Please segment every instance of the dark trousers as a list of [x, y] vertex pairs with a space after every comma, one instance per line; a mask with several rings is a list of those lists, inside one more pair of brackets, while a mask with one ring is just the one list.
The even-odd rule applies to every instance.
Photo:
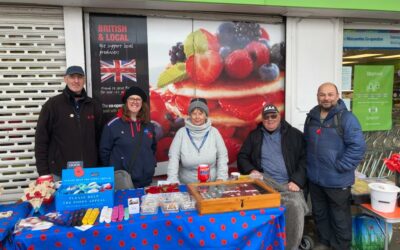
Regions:
[[351, 199], [351, 188], [326, 188], [309, 182], [309, 188], [312, 205], [312, 211], [316, 226], [320, 242], [325, 245], [329, 246], [333, 249], [338, 250], [351, 250], [352, 232]]

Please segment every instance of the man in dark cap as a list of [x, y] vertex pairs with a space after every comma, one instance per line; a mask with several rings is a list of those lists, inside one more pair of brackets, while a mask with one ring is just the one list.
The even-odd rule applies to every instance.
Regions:
[[71, 66], [67, 68], [64, 78], [66, 86], [62, 93], [49, 99], [43, 106], [40, 113], [36, 129], [35, 140], [35, 149], [36, 165], [39, 176], [52, 174], [55, 180], [59, 180], [63, 169], [70, 165], [78, 164], [87, 167], [94, 167], [98, 165], [98, 146], [101, 132], [102, 118], [102, 109], [100, 103], [89, 97], [84, 89], [85, 79], [85, 73], [81, 66]]
[[262, 114], [262, 123], [248, 135], [238, 155], [238, 159], [237, 163], [239, 171], [243, 174], [249, 174], [257, 178], [263, 178], [270, 185], [281, 193], [281, 203], [286, 206], [285, 218], [286, 220], [286, 249], [291, 250], [297, 250], [300, 244], [302, 236], [304, 223], [304, 217], [308, 210], [301, 189], [306, 185], [306, 173], [305, 175], [306, 161], [305, 144], [301, 132], [282, 119], [279, 110], [272, 104], [268, 104], [263, 107]]

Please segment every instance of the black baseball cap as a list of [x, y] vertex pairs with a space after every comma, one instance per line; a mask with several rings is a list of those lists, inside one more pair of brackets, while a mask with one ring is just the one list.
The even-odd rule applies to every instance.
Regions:
[[82, 67], [78, 66], [71, 66], [67, 68], [65, 75], [69, 75], [78, 74], [84, 76], [85, 76], [85, 73]]
[[263, 107], [263, 111], [262, 114], [265, 115], [271, 113], [279, 113], [278, 109], [272, 104], [267, 104]]

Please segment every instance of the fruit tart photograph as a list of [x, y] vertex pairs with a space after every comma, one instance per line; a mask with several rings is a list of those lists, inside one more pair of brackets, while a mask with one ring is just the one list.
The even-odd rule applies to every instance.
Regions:
[[234, 166], [241, 146], [249, 132], [254, 129], [261, 120], [261, 110], [264, 104], [273, 103], [280, 111], [284, 115], [285, 94], [284, 90], [285, 78], [285, 55], [284, 28], [282, 24], [272, 24], [238, 21], [216, 21], [163, 19], [163, 26], [156, 19], [148, 24], [148, 41], [151, 119], [156, 125], [156, 133], [158, 141], [157, 158], [159, 162], [168, 161], [168, 151], [173, 138], [176, 131], [184, 125], [184, 120], [188, 115], [188, 108], [191, 98], [206, 98], [210, 110], [209, 115], [213, 126], [217, 128], [221, 134], [228, 150], [230, 166]]

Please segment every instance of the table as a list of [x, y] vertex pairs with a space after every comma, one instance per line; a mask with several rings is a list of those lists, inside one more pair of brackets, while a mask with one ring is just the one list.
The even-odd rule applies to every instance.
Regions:
[[13, 213], [10, 217], [6, 218], [0, 218], [0, 249], [11, 249], [12, 246], [9, 238], [8, 237], [13, 230], [15, 224], [19, 219], [24, 218], [28, 215], [32, 208], [31, 208], [30, 204], [26, 202], [25, 202], [20, 203], [3, 205], [0, 205], [0, 212], [3, 212], [12, 211]]
[[[284, 249], [285, 235], [284, 207], [277, 208], [250, 210], [219, 214], [199, 215], [197, 211], [181, 212], [168, 214], [164, 214], [160, 211], [155, 215], [143, 216], [139, 214], [131, 215], [129, 220], [125, 221], [106, 224], [96, 222], [95, 226], [85, 231], [81, 231], [75, 228], [56, 225], [46, 230], [38, 231], [25, 230], [14, 235], [13, 240], [16, 249], [49, 249], [53, 250], [60, 249], [170, 249], [271, 249]], [[115, 194], [114, 204], [126, 204], [128, 197], [140, 197], [143, 193], [143, 189], [118, 191]]]
[[389, 241], [388, 224], [399, 223], [400, 223], [400, 207], [396, 205], [395, 211], [391, 213], [386, 213], [380, 212], [372, 208], [371, 204], [367, 203], [365, 203], [360, 205], [361, 209], [366, 213], [375, 217], [379, 218], [383, 220], [385, 224], [384, 231], [385, 238], [384, 249], [388, 250]]

